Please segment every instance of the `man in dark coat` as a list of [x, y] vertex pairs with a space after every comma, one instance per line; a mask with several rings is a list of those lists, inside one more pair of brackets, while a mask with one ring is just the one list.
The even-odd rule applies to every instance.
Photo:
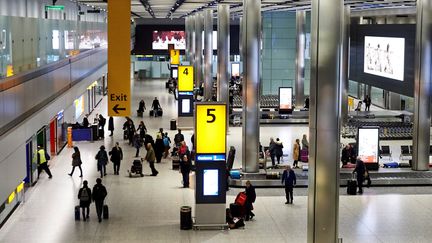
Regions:
[[120, 164], [122, 159], [123, 159], [123, 155], [121, 147], [120, 147], [118, 142], [116, 142], [116, 144], [109, 153], [110, 157], [111, 156], [110, 160], [113, 162], [114, 172], [115, 175], [119, 175]]
[[356, 165], [355, 169], [354, 169], [353, 173], [356, 173], [357, 180], [358, 192], [360, 194], [364, 193], [362, 188], [364, 179], [365, 170], [366, 170], [364, 162], [361, 159], [357, 158]]
[[99, 138], [104, 138], [104, 127], [106, 123], [106, 119], [101, 115], [99, 115], [98, 124], [99, 134]]
[[111, 117], [109, 117], [108, 130], [111, 132], [109, 136], [113, 136], [114, 126], [114, 122], [113, 117], [109, 116]]
[[179, 146], [182, 141], [184, 141], [184, 136], [181, 132], [181, 129], [178, 129], [178, 133], [177, 134], [176, 133], [174, 137], [174, 141], [177, 147], [178, 146]]
[[180, 161], [180, 171], [182, 175], [183, 182], [183, 186], [184, 188], [188, 188], [189, 186], [189, 176], [191, 169], [191, 164], [190, 153], [184, 154]]
[[98, 179], [97, 177], [95, 186], [93, 188], [92, 199], [95, 203], [99, 224], [102, 220], [102, 212], [104, 204], [104, 199], [105, 199], [107, 195], [107, 191], [104, 185], [102, 185], [102, 181], [99, 177]]
[[250, 181], [248, 180], [246, 183], [246, 187], [245, 192], [247, 197], [245, 205], [246, 213], [246, 219], [244, 220], [248, 221], [254, 217], [256, 215], [252, 212], [253, 208], [253, 203], [254, 203], [256, 199], [256, 195], [255, 188], [252, 186]]
[[285, 188], [286, 200], [287, 200], [285, 204], [292, 204], [293, 202], [293, 188], [296, 184], [296, 176], [290, 165], [287, 165], [287, 166], [283, 173], [281, 183], [284, 184]]
[[363, 101], [365, 104], [365, 111], [370, 111], [371, 101], [371, 99], [367, 94], [365, 98]]

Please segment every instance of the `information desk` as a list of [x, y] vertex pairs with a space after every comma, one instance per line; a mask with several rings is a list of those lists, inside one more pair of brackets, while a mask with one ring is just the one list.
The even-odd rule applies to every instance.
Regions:
[[89, 128], [74, 128], [72, 131], [72, 137], [73, 141], [93, 141], [93, 131], [92, 127], [87, 127]]

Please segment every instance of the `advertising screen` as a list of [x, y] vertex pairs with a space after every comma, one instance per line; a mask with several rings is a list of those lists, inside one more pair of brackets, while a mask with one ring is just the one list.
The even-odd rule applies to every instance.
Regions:
[[239, 77], [240, 75], [240, 63], [231, 63], [231, 76], [234, 77]]
[[178, 69], [173, 69], [172, 72], [172, 78], [178, 78]]
[[75, 107], [75, 120], [78, 120], [83, 113], [84, 111], [84, 95], [81, 96], [77, 99], [74, 101]]
[[218, 196], [219, 194], [219, 181], [218, 169], [204, 169], [203, 172], [203, 195], [206, 196]]
[[189, 99], [182, 99], [182, 112], [185, 113], [190, 113], [191, 111], [190, 106], [191, 108], [191, 100]]
[[152, 49], [155, 50], [167, 50], [168, 48], [168, 44], [174, 44], [174, 49], [179, 50], [184, 50], [186, 42], [185, 37], [185, 32], [183, 31], [153, 31]]
[[397, 80], [402, 81], [404, 80], [404, 66], [405, 44], [405, 38], [382, 37], [370, 36], [365, 36], [364, 47], [364, 73], [375, 75]]
[[360, 158], [364, 163], [376, 163], [378, 162], [379, 150], [379, 128], [377, 127], [364, 127], [358, 129], [358, 155]]
[[288, 87], [280, 87], [279, 90], [279, 109], [282, 110], [291, 110], [292, 108], [292, 88]]

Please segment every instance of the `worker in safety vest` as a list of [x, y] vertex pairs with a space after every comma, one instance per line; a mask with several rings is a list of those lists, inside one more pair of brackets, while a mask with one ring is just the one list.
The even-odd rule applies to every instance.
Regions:
[[50, 158], [49, 156], [44, 149], [40, 146], [38, 146], [37, 156], [38, 162], [38, 178], [39, 180], [39, 176], [43, 169], [48, 175], [50, 180], [52, 177], [52, 175], [50, 170], [48, 166], [48, 161]]

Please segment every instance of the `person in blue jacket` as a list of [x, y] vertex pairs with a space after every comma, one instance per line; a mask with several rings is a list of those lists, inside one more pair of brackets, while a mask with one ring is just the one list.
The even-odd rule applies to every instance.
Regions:
[[287, 165], [287, 166], [283, 173], [281, 183], [285, 185], [286, 200], [285, 204], [292, 204], [293, 202], [293, 188], [296, 184], [296, 176], [290, 165]]

